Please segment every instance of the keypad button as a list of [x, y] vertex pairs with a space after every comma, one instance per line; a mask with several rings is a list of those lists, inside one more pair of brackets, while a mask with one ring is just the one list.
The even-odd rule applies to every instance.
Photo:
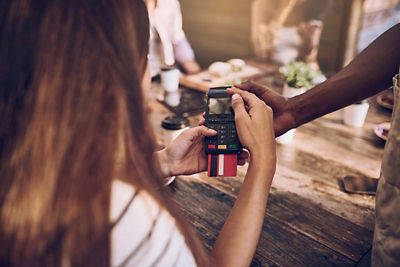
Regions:
[[218, 149], [227, 149], [227, 145], [218, 145]]
[[216, 147], [216, 145], [214, 144], [209, 144], [208, 147], [210, 149], [215, 149]]
[[238, 145], [236, 144], [231, 144], [230, 146], [229, 144], [229, 149], [237, 149], [238, 147]]

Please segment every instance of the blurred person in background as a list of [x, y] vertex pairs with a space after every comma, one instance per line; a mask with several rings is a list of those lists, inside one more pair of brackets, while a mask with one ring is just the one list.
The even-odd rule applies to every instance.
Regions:
[[[144, 107], [142, 87], [150, 78], [146, 70], [149, 35], [148, 14], [143, 0], [108, 1], [102, 0], [39, 1], [9, 0], [0, 3], [0, 165], [0, 266], [212, 266], [241, 266], [250, 265], [262, 228], [268, 195], [275, 169], [275, 147], [272, 124], [272, 112], [264, 103], [246, 91], [233, 97], [238, 133], [243, 145], [247, 147], [252, 157], [239, 196], [209, 255], [190, 226], [182, 217], [175, 206], [169, 188], [162, 186], [162, 177], [180, 174], [189, 174], [206, 170], [206, 156], [204, 152], [204, 136], [215, 135], [215, 131], [199, 126], [185, 131], [166, 149], [154, 153], [152, 134]], [[239, 160], [242, 165], [249, 154], [243, 152]], [[269, 125], [269, 134], [265, 135], [265, 125]], [[249, 109], [250, 117], [245, 108], [245, 102]]]
[[[372, 255], [372, 266], [400, 266], [400, 105], [400, 72], [400, 24], [397, 24], [384, 33], [357, 56], [354, 60], [335, 75], [321, 84], [301, 95], [291, 98], [286, 98], [267, 88], [254, 82], [247, 82], [236, 86], [243, 90], [253, 92], [273, 109], [275, 135], [279, 136], [290, 130], [319, 117], [376, 94], [393, 85], [395, 103], [393, 109], [391, 126], [382, 161], [381, 174], [378, 185], [376, 201], [376, 215]], [[238, 93], [239, 89], [231, 91]]]
[[180, 6], [178, 0], [146, 0], [149, 12], [150, 24], [150, 38], [149, 59], [152, 77], [156, 76], [164, 66], [171, 66], [177, 63], [180, 68], [187, 74], [193, 74], [200, 71], [200, 67], [196, 60], [192, 47], [186, 37], [182, 27], [182, 16]]

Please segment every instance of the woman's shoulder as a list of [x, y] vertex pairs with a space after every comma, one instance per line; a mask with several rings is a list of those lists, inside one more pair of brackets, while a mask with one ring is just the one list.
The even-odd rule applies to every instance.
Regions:
[[195, 266], [194, 260], [191, 252], [187, 246], [184, 238], [177, 226], [175, 220], [167, 210], [161, 207], [153, 197], [149, 193], [144, 190], [137, 190], [134, 186], [116, 179], [112, 184], [110, 209], [110, 215], [111, 223], [115, 223], [111, 237], [111, 245], [112, 265], [128, 264], [134, 266], [138, 265], [143, 266], [151, 265], [162, 266], [179, 266], [181, 262], [184, 266]]

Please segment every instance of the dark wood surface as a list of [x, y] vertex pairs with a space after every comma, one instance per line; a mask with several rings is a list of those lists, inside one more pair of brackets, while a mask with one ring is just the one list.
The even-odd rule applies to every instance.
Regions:
[[[343, 125], [341, 111], [336, 112], [299, 127], [291, 144], [287, 145], [277, 145], [277, 168], [270, 194], [262, 233], [252, 266], [355, 266], [370, 249], [373, 237], [375, 196], [350, 194], [343, 191], [340, 182], [342, 177], [349, 175], [364, 175], [372, 177], [379, 177], [384, 144], [373, 132], [374, 125], [390, 120], [390, 112], [379, 107], [374, 98], [369, 99], [370, 107], [364, 127], [357, 129]], [[211, 249], [221, 228], [231, 209], [238, 194], [247, 169], [247, 164], [238, 168], [238, 177], [211, 178], [205, 173], [178, 177], [172, 185], [178, 203], [187, 219], [193, 224], [207, 249]], [[163, 94], [158, 83], [153, 83], [153, 87], [149, 95], [150, 99], [151, 120], [160, 144], [162, 141], [161, 120], [172, 112], [155, 99]], [[279, 91], [282, 85], [278, 75], [273, 72], [268, 76], [259, 81]], [[192, 126], [196, 126], [201, 114], [188, 117]]]

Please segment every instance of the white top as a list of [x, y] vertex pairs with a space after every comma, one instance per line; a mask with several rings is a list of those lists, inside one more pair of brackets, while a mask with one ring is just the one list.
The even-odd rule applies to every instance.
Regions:
[[120, 216], [128, 204], [128, 208], [123, 216], [113, 228], [111, 236], [111, 266], [161, 266], [165, 267], [172, 266], [196, 266], [194, 258], [184, 239], [183, 235], [177, 227], [175, 219], [164, 209], [160, 207], [153, 197], [143, 190], [136, 194], [134, 187], [129, 184], [117, 180], [112, 183], [110, 216], [112, 222], [116, 221]]
[[194, 53], [186, 37], [182, 27], [182, 16], [180, 6], [178, 0], [157, 0], [157, 7], [150, 13], [150, 23], [151, 27], [150, 34], [150, 39], [149, 58], [151, 70], [151, 76], [154, 76], [160, 72], [160, 68], [164, 65], [171, 65], [175, 64], [175, 60], [179, 62], [183, 62], [191, 60], [194, 60]]

